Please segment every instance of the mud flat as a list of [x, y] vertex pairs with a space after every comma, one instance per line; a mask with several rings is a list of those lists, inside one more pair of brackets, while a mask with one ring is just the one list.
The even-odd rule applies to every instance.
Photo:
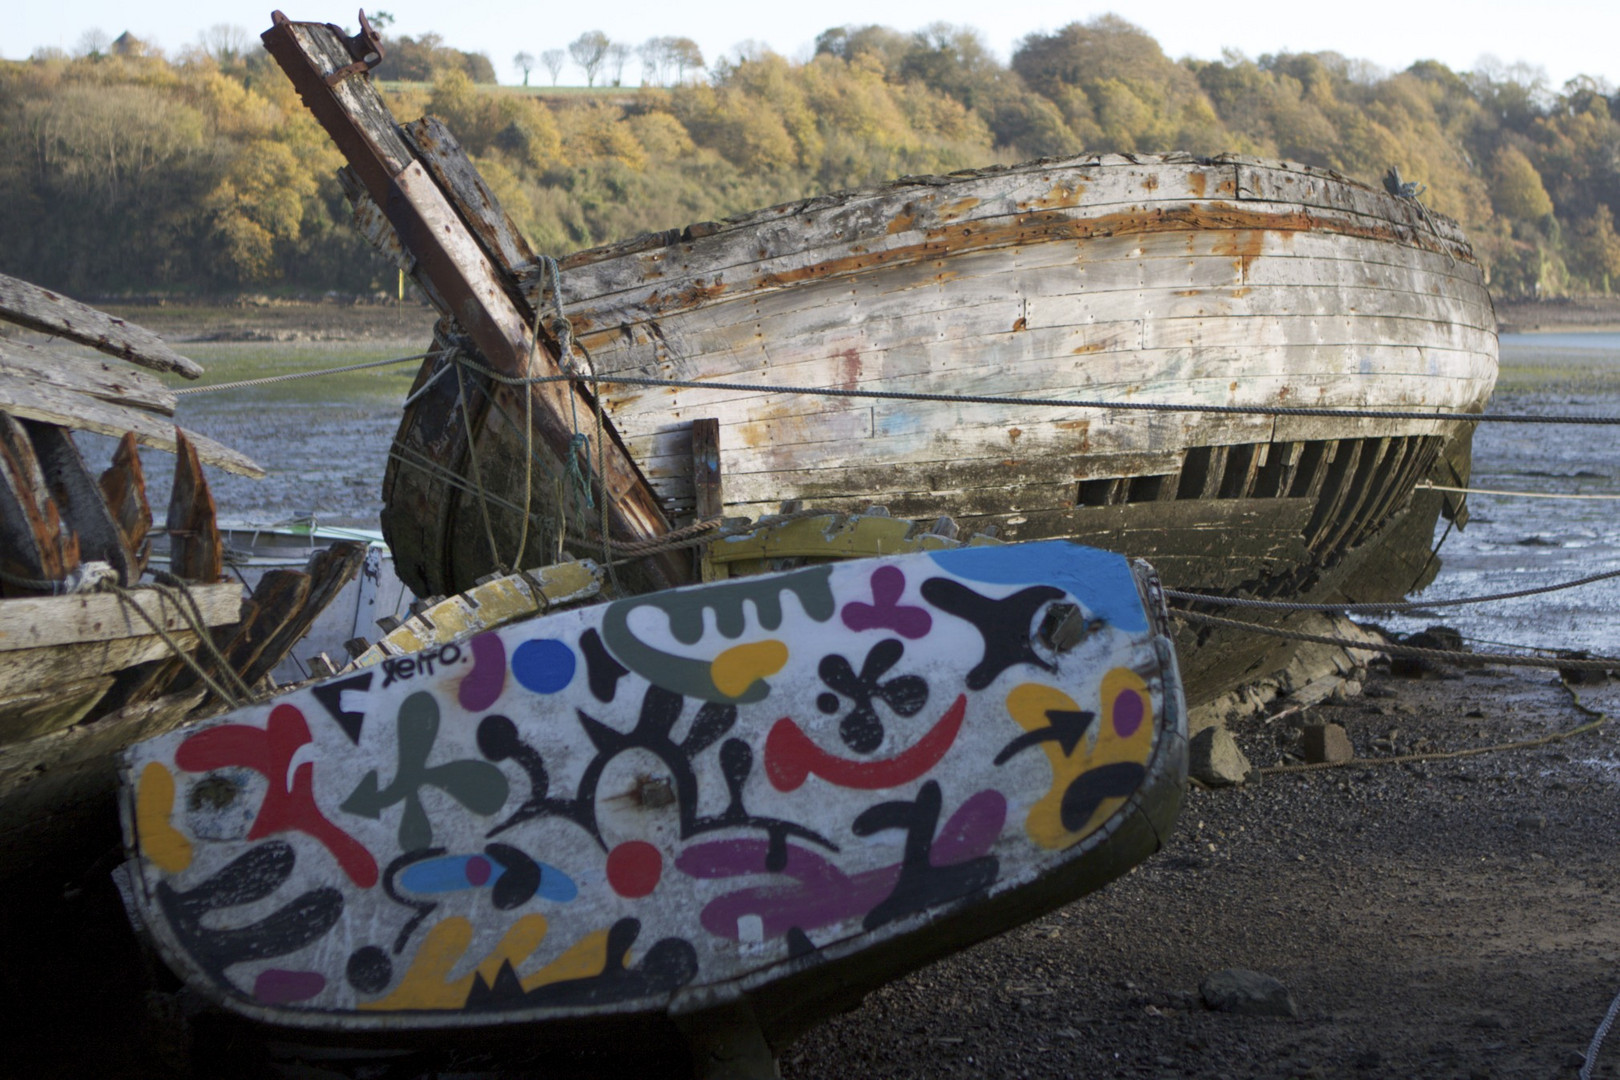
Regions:
[[105, 310], [132, 320], [175, 343], [216, 342], [332, 342], [336, 341], [405, 342], [422, 345], [430, 339], [436, 315], [431, 309], [408, 298], [406, 302], [356, 302], [351, 298], [316, 301], [288, 301], [259, 297], [247, 297], [214, 303], [121, 303], [115, 300], [104, 302]]
[[1620, 331], [1620, 296], [1583, 296], [1533, 301], [1513, 301], [1496, 299], [1495, 306], [1500, 332]]
[[[1191, 792], [1178, 828], [1161, 853], [1101, 893], [887, 987], [785, 1051], [784, 1077], [1341, 1077], [1540, 1078], [1570, 1075], [1620, 983], [1620, 723], [1549, 746], [1415, 765], [1371, 765], [1263, 778], [1245, 787]], [[482, 1078], [685, 1074], [677, 1048], [641, 1046], [635, 1063], [544, 1041], [495, 1057], [475, 1047], [373, 1059], [303, 1058], [238, 1025], [211, 1020], [137, 947], [107, 873], [120, 857], [110, 812], [103, 861], [92, 866], [42, 867], [33, 884], [7, 901], [9, 930], [0, 941], [0, 1001], [10, 1065], [40, 1077], [276, 1076], [404, 1078], [447, 1072]], [[1569, 730], [1589, 720], [1547, 673], [1488, 667], [1399, 680], [1373, 667], [1365, 696], [1239, 727], [1238, 742], [1256, 766], [1290, 759], [1301, 723], [1339, 723], [1363, 757], [1452, 750]], [[1283, 981], [1299, 1006], [1294, 1019], [1209, 1012], [1198, 998], [1201, 979], [1230, 966], [1253, 969]], [[1620, 713], [1620, 681], [1580, 690], [1587, 703]], [[1620, 1076], [1620, 1042], [1604, 1047], [1595, 1076]]]

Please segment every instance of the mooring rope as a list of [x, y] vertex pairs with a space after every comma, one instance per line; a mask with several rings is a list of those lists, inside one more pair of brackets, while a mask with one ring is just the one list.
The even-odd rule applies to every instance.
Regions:
[[340, 374], [355, 371], [419, 361], [443, 355], [444, 350], [407, 356], [359, 363], [332, 368], [290, 373], [224, 383], [176, 388], [172, 392], [177, 395], [208, 393], [266, 385], [303, 379]]
[[1348, 649], [1382, 653], [1389, 655], [1472, 663], [1496, 663], [1511, 666], [1606, 672], [1620, 668], [1620, 658], [1570, 658], [1564, 659], [1426, 648], [1392, 643], [1377, 643], [1309, 633], [1213, 616], [1177, 608], [1170, 611], [1172, 617], [1181, 621], [1257, 633], [1291, 640], [1339, 646]]
[[521, 378], [504, 375], [467, 357], [460, 362], [498, 382], [513, 386], [566, 381], [589, 381], [602, 384], [665, 388], [739, 391], [752, 394], [778, 393], [852, 399], [932, 402], [948, 404], [978, 404], [1206, 414], [1418, 420], [1479, 423], [1506, 423], [1620, 426], [1620, 417], [1592, 417], [1561, 415], [1507, 414], [1287, 406], [1249, 406], [988, 395], [743, 383], [714, 380], [687, 380], [639, 376], [562, 374]]
[[1337, 604], [1325, 603], [1305, 603], [1212, 595], [1165, 588], [1164, 595], [1171, 600], [1220, 607], [1235, 607], [1275, 611], [1362, 614], [1423, 610], [1509, 600], [1566, 590], [1620, 577], [1620, 569], [1549, 585], [1492, 594], [1444, 600], [1352, 603]]
[[1620, 500], [1620, 493], [1558, 493], [1480, 488], [1465, 488], [1437, 485], [1423, 480], [1415, 485], [1416, 489], [1431, 490], [1452, 493], [1534, 498], [1577, 500]]

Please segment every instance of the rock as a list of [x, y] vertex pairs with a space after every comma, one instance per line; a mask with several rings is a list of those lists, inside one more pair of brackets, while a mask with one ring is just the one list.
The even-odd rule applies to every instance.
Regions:
[[1206, 977], [1200, 985], [1200, 992], [1207, 1007], [1212, 1010], [1243, 1015], [1264, 1016], [1298, 1017], [1298, 1007], [1288, 989], [1279, 981], [1269, 976], [1248, 970], [1234, 968], [1216, 972]]
[[1351, 760], [1355, 757], [1354, 749], [1343, 727], [1337, 724], [1326, 723], [1304, 725], [1301, 730], [1302, 741], [1301, 746], [1304, 758], [1307, 763], [1339, 762]]
[[1251, 764], [1238, 747], [1231, 734], [1223, 727], [1204, 728], [1189, 741], [1189, 773], [1195, 779], [1211, 787], [1231, 786], [1243, 783], [1252, 769]]

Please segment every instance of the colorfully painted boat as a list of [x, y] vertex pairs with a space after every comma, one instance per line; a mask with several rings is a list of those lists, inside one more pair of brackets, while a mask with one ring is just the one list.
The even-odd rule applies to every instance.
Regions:
[[576, 1031], [627, 1020], [684, 1032], [702, 1072], [720, 1042], [752, 1045], [760, 1060], [857, 993], [1098, 888], [1155, 850], [1173, 823], [1185, 781], [1185, 714], [1161, 596], [1146, 565], [1064, 541], [967, 547], [830, 564], [635, 596], [525, 620], [370, 663], [264, 703], [138, 744], [125, 758], [123, 807], [135, 907], [165, 963], [214, 1003], [255, 1021], [327, 1036], [434, 1037], [556, 1022]]

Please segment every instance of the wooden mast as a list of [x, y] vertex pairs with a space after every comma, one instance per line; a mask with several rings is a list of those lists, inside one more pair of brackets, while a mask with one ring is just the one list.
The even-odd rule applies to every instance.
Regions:
[[[349, 162], [353, 177], [386, 218], [411, 262], [410, 271], [443, 315], [469, 337], [482, 363], [504, 377], [563, 375], [553, 344], [530, 333], [534, 317], [517, 284], [516, 266], [508, 265], [516, 248], [486, 242], [493, 233], [522, 240], [493, 199], [471, 207], [448, 177], [459, 171], [440, 159], [427, 162], [406, 140], [365, 72], [380, 59], [380, 45], [362, 16], [362, 31], [351, 40], [334, 26], [290, 21], [279, 10], [261, 39]], [[610, 534], [617, 539], [642, 540], [661, 536], [669, 527], [655, 494], [604, 418], [599, 448], [594, 443], [596, 403], [584, 388], [573, 382], [553, 382], [518, 389], [518, 417], [523, 416], [522, 392], [532, 397], [533, 441], [550, 452], [552, 473], [534, 477], [537, 486], [566, 475], [571, 458], [590, 476], [595, 498], [605, 500]], [[418, 561], [423, 579], [409, 584], [435, 592], [459, 590], [471, 584], [464, 566], [429, 551]], [[667, 553], [648, 560], [647, 585], [666, 585], [689, 580], [691, 573], [684, 560]], [[480, 409], [480, 431], [463, 451], [469, 463], [486, 440], [510, 450], [511, 435], [490, 430], [498, 426]], [[593, 446], [588, 463], [572, 444], [578, 417], [592, 419]], [[453, 141], [445, 149], [462, 160], [450, 164], [473, 171]], [[469, 476], [450, 460], [432, 463]], [[490, 515], [512, 510], [485, 504]], [[487, 389], [492, 399], [504, 388], [498, 384]], [[402, 574], [409, 572], [410, 557], [401, 560]]]

